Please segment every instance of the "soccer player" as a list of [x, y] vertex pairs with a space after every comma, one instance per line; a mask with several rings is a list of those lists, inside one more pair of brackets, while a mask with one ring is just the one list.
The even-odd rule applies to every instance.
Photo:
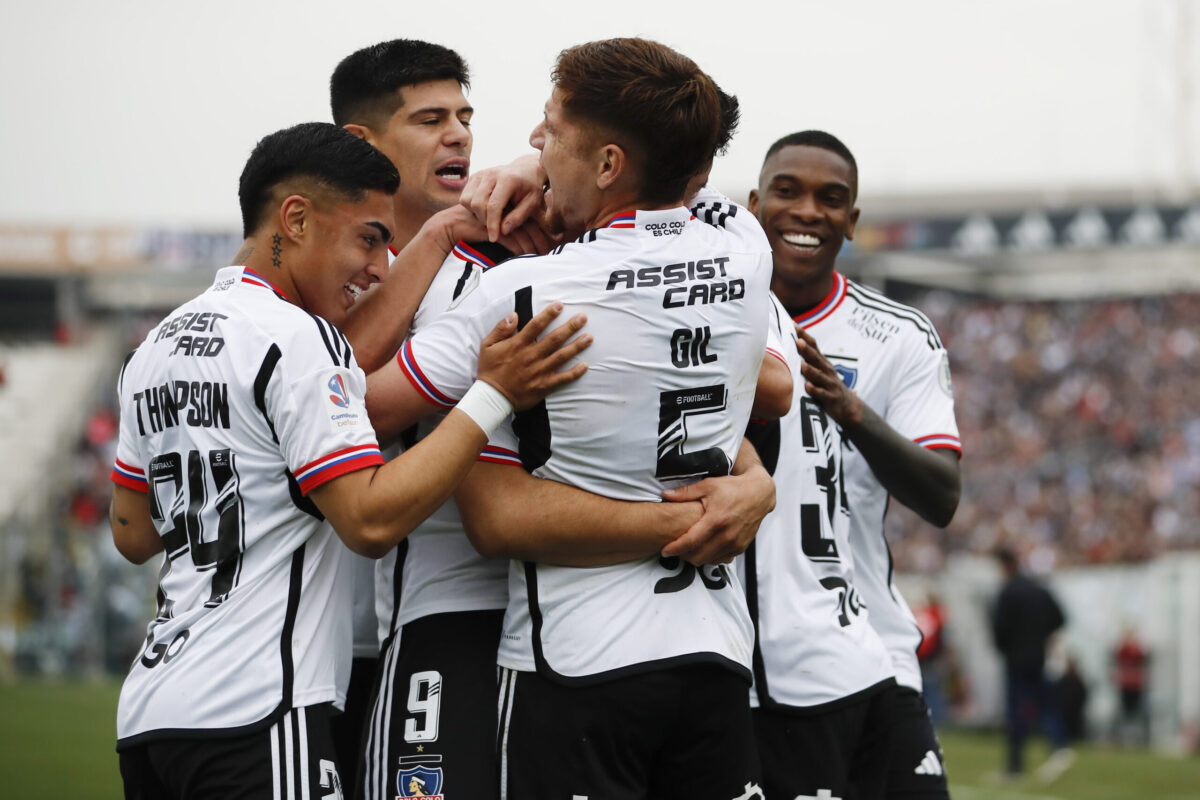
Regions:
[[[433, 278], [461, 270], [441, 269], [444, 253], [457, 239], [437, 214], [455, 206], [469, 172], [472, 141], [470, 126], [473, 110], [463, 94], [469, 83], [469, 72], [463, 59], [451, 49], [423, 41], [402, 39], [383, 42], [357, 51], [339, 62], [329, 82], [333, 121], [386, 154], [400, 176], [400, 186], [394, 196], [393, 239], [388, 247], [394, 259], [403, 251], [384, 282], [362, 298], [343, 327], [365, 372], [377, 368], [395, 353]], [[354, 657], [344, 714], [334, 718], [334, 733], [346, 786], [357, 787], [362, 758], [361, 745], [382, 638], [377, 607], [376, 572], [382, 577], [378, 589], [384, 599], [383, 616], [390, 620], [393, 566], [396, 559], [394, 550], [378, 561], [350, 556], [354, 587]], [[483, 262], [481, 250], [463, 245], [455, 249]], [[508, 252], [495, 244], [492, 259]]]
[[[389, 549], [447, 497], [509, 409], [508, 396], [522, 406], [587, 369], [582, 363], [558, 373], [587, 343], [584, 336], [555, 351], [566, 338], [553, 333], [534, 341], [558, 312], [550, 307], [514, 336], [515, 318], [491, 331], [478, 360], [481, 378], [426, 443], [385, 467], [364, 407], [365, 378], [338, 328], [359, 292], [383, 277], [398, 174], [381, 153], [333, 124], [307, 123], [269, 135], [256, 145], [242, 173], [239, 190], [246, 241], [233, 266], [218, 271], [212, 288], [172, 312], [125, 361], [119, 382], [121, 418], [110, 519], [116, 547], [135, 564], [163, 552], [156, 615], [148, 629], [146, 644], [122, 688], [118, 711], [118, 748], [126, 796], [192, 798], [290, 796], [341, 793], [328, 720], [333, 707], [342, 703], [349, 664], [349, 597], [341, 539], [355, 552], [376, 557]], [[579, 329], [579, 318], [555, 330]]]
[[848, 537], [849, 517], [843, 479], [843, 441], [836, 425], [805, 391], [792, 317], [775, 298], [772, 321], [790, 347], [770, 354], [787, 363], [797, 385], [791, 412], [775, 422], [752, 422], [747, 433], [785, 498], [764, 520], [756, 537], [739, 563], [755, 628], [754, 679], [751, 700], [765, 796], [882, 798], [890, 735], [893, 671], [888, 651], [871, 625], [856, 584]]
[[[523, 319], [548, 291], [610, 333], [608, 346], [588, 363], [596, 379], [582, 393], [559, 393], [496, 437], [484, 455], [512, 474], [521, 471], [623, 500], [657, 501], [664, 488], [730, 472], [749, 413], [767, 333], [769, 246], [749, 214], [730, 209], [715, 226], [694, 219], [683, 203], [686, 186], [712, 156], [721, 114], [714, 84], [694, 63], [660, 44], [620, 38], [571, 48], [560, 54], [545, 120], [531, 134], [550, 188], [543, 196], [548, 223], [569, 241], [543, 258], [518, 259], [487, 273], [457, 307], [406, 343], [401, 368], [372, 376], [371, 402], [414, 386], [430, 401], [451, 401], [470, 367], [471, 345], [493, 317], [515, 307]], [[637, 541], [610, 530], [594, 537], [568, 528], [524, 551], [510, 538], [519, 527], [503, 512], [506, 492], [480, 486], [457, 500], [480, 551], [538, 559], [511, 565], [509, 600], [499, 658], [505, 669], [501, 720], [502, 794], [520, 789], [521, 797], [618, 796], [758, 796], [747, 697], [751, 630], [737, 577], [713, 558], [660, 557], [665, 541]]]
[[[507, 595], [507, 560], [482, 558], [469, 543], [453, 499], [420, 525], [396, 550], [377, 562], [375, 574], [383, 658], [366, 738], [363, 781], [354, 788], [369, 798], [391, 796], [403, 789], [413, 769], [422, 769], [459, 795], [481, 798], [495, 795], [495, 661]], [[437, 44], [398, 39], [359, 50], [339, 63], [330, 82], [334, 120], [387, 154], [401, 175], [395, 218], [402, 231], [392, 249], [405, 248], [397, 263], [412, 253], [404, 237], [412, 234], [414, 244], [440, 232], [440, 221], [468, 212], [456, 205], [468, 170], [472, 138], [468, 125], [472, 112], [462, 92], [469, 82], [466, 66], [457, 54]], [[690, 530], [700, 512], [696, 506], [621, 503], [522, 474], [503, 489], [512, 498], [535, 486], [539, 518], [521, 520], [522, 530], [533, 536], [546, 526], [587, 534], [587, 525], [605, 525], [604, 531], [653, 532], [658, 547]], [[444, 251], [453, 247], [422, 300], [412, 328], [419, 331], [512, 251], [548, 250], [536, 225], [513, 226], [496, 241], [460, 242], [442, 237]], [[706, 519], [696, 530], [721, 529], [736, 541], [755, 528], [774, 487], [760, 478], [756, 487], [732, 477], [706, 496]], [[394, 298], [380, 304], [378, 288], [362, 300], [350, 320], [347, 333], [376, 356], [395, 342], [397, 318], [389, 310], [422, 290], [418, 280], [395, 267], [383, 289], [395, 291]], [[434, 419], [420, 423], [421, 434], [431, 429]], [[426, 268], [409, 258], [404, 269]], [[356, 671], [366, 660], [356, 657]]]
[[946, 778], [941, 752], [923, 699], [916, 651], [921, 635], [911, 611], [892, 582], [890, 553], [883, 535], [883, 518], [890, 496], [935, 525], [947, 526], [956, 510], [960, 491], [959, 459], [961, 448], [954, 416], [948, 356], [931, 322], [920, 312], [846, 279], [834, 268], [843, 241], [852, 238], [859, 215], [857, 165], [851, 152], [834, 136], [817, 130], [784, 136], [769, 149], [749, 205], [764, 226], [774, 254], [773, 290], [796, 323], [805, 391], [839, 427], [846, 445], [845, 472], [855, 584], [870, 612], [869, 620], [888, 648], [897, 677], [892, 724], [892, 751], [886, 789], [888, 797], [947, 798]]

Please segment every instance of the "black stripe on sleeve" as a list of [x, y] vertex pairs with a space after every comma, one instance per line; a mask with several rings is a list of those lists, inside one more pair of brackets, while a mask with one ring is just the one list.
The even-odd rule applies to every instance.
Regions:
[[[254, 382], [254, 395], [255, 403], [267, 425], [273, 440], [278, 444], [279, 438], [266, 404], [266, 394], [272, 375], [282, 356], [280, 349], [276, 344], [272, 344], [263, 360]], [[319, 520], [324, 520], [324, 517], [311, 499], [303, 495], [293, 473], [289, 468], [285, 471], [290, 496], [296, 508]]]
[[327, 323], [318, 316], [310, 314], [320, 334], [326, 349], [332, 360], [334, 365], [340, 365], [339, 353], [326, 328]]
[[[536, 405], [515, 415], [512, 422], [512, 428], [518, 439], [518, 451], [524, 468], [531, 473], [546, 463], [550, 455], [551, 434], [547, 409], [544, 400]], [[532, 286], [527, 286], [515, 292], [515, 309], [518, 315], [518, 330], [522, 329], [533, 317], [532, 300]]]

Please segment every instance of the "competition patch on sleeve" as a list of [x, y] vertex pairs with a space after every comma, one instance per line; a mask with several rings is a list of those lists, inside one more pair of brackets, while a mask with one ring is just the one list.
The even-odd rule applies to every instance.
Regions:
[[942, 352], [941, 359], [938, 369], [938, 378], [939, 386], [948, 397], [953, 397], [949, 357], [947, 352]]
[[349, 374], [347, 370], [339, 368], [322, 374], [320, 380], [326, 381], [326, 405], [331, 431], [338, 432], [361, 427], [365, 424], [365, 408], [353, 399], [350, 392]]
[[148, 486], [144, 470], [125, 463], [116, 458], [110, 478], [115, 483], [130, 489], [144, 493], [148, 491]]

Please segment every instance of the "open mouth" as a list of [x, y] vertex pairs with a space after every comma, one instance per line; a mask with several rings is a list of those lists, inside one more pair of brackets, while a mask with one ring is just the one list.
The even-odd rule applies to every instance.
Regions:
[[822, 240], [815, 235], [803, 233], [789, 233], [781, 233], [781, 239], [797, 252], [808, 254], [814, 253], [822, 244]]
[[447, 163], [435, 170], [435, 175], [442, 184], [456, 188], [460, 188], [466, 181], [469, 171], [469, 163], [464, 160], [455, 160]]
[[350, 282], [348, 282], [342, 285], [348, 300], [347, 307], [352, 306], [357, 299], [357, 298], [366, 290]]

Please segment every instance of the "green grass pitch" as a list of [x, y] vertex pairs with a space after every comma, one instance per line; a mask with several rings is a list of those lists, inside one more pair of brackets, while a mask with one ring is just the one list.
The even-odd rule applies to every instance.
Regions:
[[[33, 800], [120, 800], [121, 790], [115, 751], [115, 710], [119, 686], [115, 683], [45, 682], [0, 683], [0, 796]], [[954, 800], [1200, 800], [1200, 758], [1170, 758], [1139, 751], [1123, 751], [1090, 746], [1078, 747], [1078, 759], [1064, 776], [1048, 786], [1031, 779], [997, 786], [994, 777], [1002, 762], [1002, 738], [994, 733], [972, 733], [947, 730], [942, 736]], [[1027, 762], [1035, 767], [1045, 755], [1045, 748], [1035, 741], [1027, 752]]]

